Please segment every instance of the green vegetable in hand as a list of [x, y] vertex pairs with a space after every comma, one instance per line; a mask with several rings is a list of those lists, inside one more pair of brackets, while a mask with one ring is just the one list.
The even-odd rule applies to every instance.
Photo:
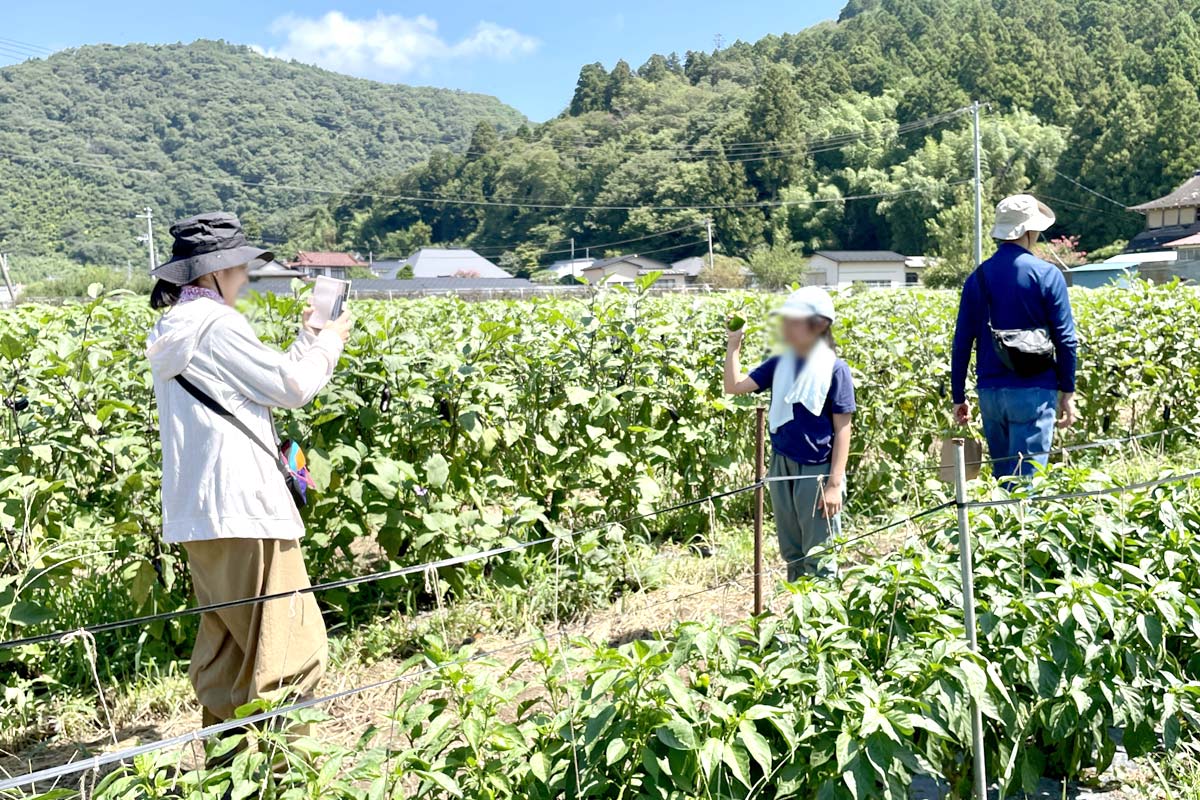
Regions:
[[743, 317], [735, 315], [735, 316], [730, 317], [727, 324], [728, 330], [732, 332], [741, 330], [745, 326], [746, 321]]

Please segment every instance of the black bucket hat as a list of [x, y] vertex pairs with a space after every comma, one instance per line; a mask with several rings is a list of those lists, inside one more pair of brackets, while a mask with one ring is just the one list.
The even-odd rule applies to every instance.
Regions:
[[151, 273], [156, 278], [178, 285], [185, 285], [193, 282], [200, 276], [229, 268], [245, 265], [252, 269], [270, 262], [275, 258], [272, 252], [247, 244], [239, 219], [234, 214], [226, 212], [209, 212], [178, 221], [169, 230], [173, 237], [172, 258]]

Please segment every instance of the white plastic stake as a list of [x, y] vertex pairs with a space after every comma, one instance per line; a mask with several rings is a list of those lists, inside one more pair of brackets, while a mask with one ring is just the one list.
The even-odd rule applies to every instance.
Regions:
[[[966, 504], [966, 459], [963, 438], [954, 439], [956, 496], [959, 533], [959, 544], [964, 616], [967, 644], [973, 653], [979, 653], [976, 630], [973, 576], [973, 559], [968, 515]], [[974, 756], [974, 786], [976, 800], [987, 800], [984, 740], [981, 709], [978, 703], [972, 698], [971, 707], [972, 745]]]

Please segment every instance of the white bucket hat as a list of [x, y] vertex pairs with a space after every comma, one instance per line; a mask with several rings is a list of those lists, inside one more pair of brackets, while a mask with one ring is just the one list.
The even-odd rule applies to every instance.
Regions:
[[1011, 241], [1019, 238], [1029, 231], [1045, 231], [1055, 223], [1056, 219], [1054, 212], [1046, 205], [1033, 196], [1025, 193], [1005, 198], [997, 205], [995, 223], [991, 233], [992, 238], [1004, 241]]
[[793, 291], [779, 308], [772, 313], [776, 315], [791, 319], [806, 319], [818, 316], [826, 318], [832, 322], [836, 319], [832, 297], [825, 290], [814, 286], [808, 286]]

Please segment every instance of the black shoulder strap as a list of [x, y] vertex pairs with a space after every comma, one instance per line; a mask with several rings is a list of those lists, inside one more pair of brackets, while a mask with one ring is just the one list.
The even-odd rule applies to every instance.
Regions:
[[285, 478], [289, 475], [281, 460], [280, 454], [261, 440], [255, 433], [231, 412], [226, 409], [217, 401], [182, 375], [175, 376], [175, 380], [196, 400], [216, 414], [224, 418], [267, 453]]
[[975, 271], [976, 276], [983, 296], [987, 316], [987, 320], [989, 328], [993, 328], [992, 317], [992, 300], [990, 292], [984, 272], [983, 266], [979, 265]]
[[[289, 479], [289, 473], [281, 459], [281, 453], [276, 449], [269, 446], [261, 439], [247, 426], [231, 412], [224, 408], [220, 403], [181, 374], [174, 378], [191, 396], [207, 408], [225, 419], [269, 455], [285, 480]], [[200, 333], [197, 337], [197, 341], [204, 338], [221, 316], [217, 313], [213, 313], [205, 322]]]

